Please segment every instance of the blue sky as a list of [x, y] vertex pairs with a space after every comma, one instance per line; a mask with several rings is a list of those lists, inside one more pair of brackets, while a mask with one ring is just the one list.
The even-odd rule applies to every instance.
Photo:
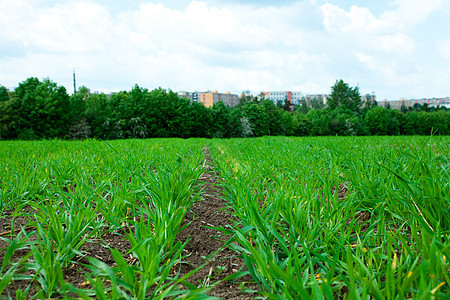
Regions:
[[49, 78], [72, 92], [72, 69], [76, 70], [78, 86], [83, 85], [93, 90], [109, 92], [130, 89], [135, 84], [151, 89], [159, 87], [191, 91], [215, 90], [239, 93], [245, 89], [253, 92], [286, 90], [300, 91], [305, 94], [328, 93], [337, 79], [341, 79], [353, 86], [358, 85], [362, 93], [376, 93], [378, 99], [421, 98], [450, 96], [450, 0], [359, 0], [315, 0], [293, 1], [246, 0], [148, 1], [131, 0], [125, 1], [91, 0], [69, 1], [31, 0], [0, 0], [0, 84], [12, 89], [28, 77]]

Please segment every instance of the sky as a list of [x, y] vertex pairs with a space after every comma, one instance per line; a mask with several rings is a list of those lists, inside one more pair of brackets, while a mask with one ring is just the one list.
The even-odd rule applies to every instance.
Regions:
[[73, 70], [75, 69], [77, 86], [85, 86], [94, 91], [112, 92], [131, 89], [135, 84], [151, 90], [160, 87], [178, 91], [199, 91], [214, 90], [237, 93], [247, 89], [256, 95], [263, 91], [299, 91], [305, 94], [329, 93], [336, 80], [342, 79], [352, 87], [358, 86], [362, 94], [375, 93], [378, 100], [443, 97], [450, 96], [450, 0], [444, 0], [281, 0], [277, 1], [261, 0], [169, 0], [165, 1], [105, 0], [58, 1], [54, 0], [0, 0], [0, 84], [12, 90], [29, 77], [46, 78], [66, 87], [69, 94], [73, 94]]

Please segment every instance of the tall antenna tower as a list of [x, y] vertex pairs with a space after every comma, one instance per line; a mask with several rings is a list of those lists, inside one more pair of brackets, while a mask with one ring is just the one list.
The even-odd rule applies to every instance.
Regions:
[[74, 90], [74, 94], [76, 94], [76, 82], [75, 69], [73, 69], [73, 82]]

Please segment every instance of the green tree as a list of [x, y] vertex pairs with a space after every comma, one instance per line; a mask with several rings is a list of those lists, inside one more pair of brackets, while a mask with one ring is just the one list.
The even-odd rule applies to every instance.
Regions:
[[1, 85], [0, 86], [0, 103], [3, 103], [9, 100], [10, 99], [9, 94], [9, 92], [7, 88]]
[[292, 125], [293, 123], [293, 134], [296, 136], [306, 136], [310, 135], [310, 131], [312, 126], [311, 122], [308, 118], [306, 114], [300, 113], [295, 113], [294, 111]]
[[72, 113], [72, 117], [73, 117], [75, 121], [85, 116], [86, 108], [86, 102], [89, 96], [89, 89], [84, 86], [81, 86], [76, 93], [70, 96], [70, 106], [69, 106]]
[[395, 109], [392, 109], [388, 112], [390, 112], [390, 116], [392, 120], [392, 124], [398, 124], [398, 130], [395, 134], [403, 135], [407, 135], [409, 131], [410, 131], [408, 122], [405, 114]]
[[[135, 136], [131, 136], [132, 126], [136, 126], [134, 120], [139, 120], [137, 123], [140, 123], [139, 117], [135, 116], [136, 107], [133, 102], [132, 98], [127, 91], [121, 91], [110, 96], [108, 100], [108, 105], [110, 108], [111, 113], [109, 117], [103, 125], [104, 129], [108, 134], [108, 139], [120, 139], [133, 137]], [[133, 121], [130, 123], [131, 118]]]
[[64, 86], [59, 86], [54, 82], [46, 78], [37, 90], [37, 97], [44, 107], [41, 113], [41, 119], [45, 128], [42, 136], [47, 138], [64, 137], [68, 131], [69, 128], [72, 121], [72, 111], [68, 110], [70, 106], [70, 98]]
[[71, 124], [66, 135], [67, 138], [72, 139], [86, 139], [92, 135], [91, 127], [86, 117], [86, 103], [90, 93], [88, 88], [81, 86], [76, 93], [70, 96], [70, 103], [69, 108], [71, 112], [72, 117]]
[[405, 104], [402, 104], [400, 110], [402, 113], [407, 113], [408, 109]]
[[418, 134], [418, 112], [414, 110], [412, 110], [407, 113], [406, 114], [406, 126], [407, 129], [405, 134], [412, 135]]
[[314, 98], [310, 99], [310, 104], [311, 108], [318, 109], [324, 109], [326, 106], [323, 99], [321, 99], [317, 97], [312, 97]]
[[281, 131], [280, 129], [280, 134], [286, 136], [292, 136], [297, 128], [296, 129], [297, 124], [293, 123], [293, 118], [292, 114], [288, 111], [282, 110], [284, 111], [281, 111], [280, 121]]
[[147, 137], [148, 131], [143, 117], [144, 113], [145, 99], [148, 94], [148, 90], [140, 87], [136, 83], [130, 91], [121, 91], [112, 95], [109, 99], [108, 103], [111, 108], [111, 113], [110, 128], [116, 132], [112, 135], [122, 138], [143, 138]]
[[353, 115], [353, 116], [346, 120], [347, 131], [348, 135], [369, 135], [369, 132], [366, 127], [365, 122], [362, 116], [357, 116]]
[[327, 102], [329, 108], [333, 110], [338, 107], [342, 106], [349, 109], [353, 112], [360, 112], [360, 108], [362, 103], [360, 93], [358, 87], [351, 87], [341, 79], [336, 81], [336, 82], [332, 88], [332, 92]]
[[412, 108], [412, 110], [417, 111], [422, 111], [423, 109], [421, 104], [417, 103], [415, 103]]
[[85, 116], [87, 120], [91, 127], [92, 134], [94, 137], [106, 139], [110, 138], [109, 132], [105, 122], [111, 118], [111, 108], [108, 104], [108, 98], [104, 93], [96, 94], [90, 94], [86, 99], [86, 107]]
[[189, 137], [189, 128], [186, 123], [186, 120], [189, 120], [189, 111], [190, 101], [187, 99], [181, 99], [173, 92], [159, 88], [145, 94], [143, 98], [142, 111], [141, 110], [143, 122], [147, 128], [149, 137]]
[[346, 121], [352, 117], [352, 112], [347, 108], [343, 106], [340, 106], [331, 112], [330, 128], [333, 135], [337, 135], [341, 136], [352, 135], [352, 132], [349, 132]]
[[249, 94], [241, 94], [243, 95], [239, 98], [239, 102], [238, 106], [241, 106], [245, 104], [250, 102], [254, 102], [259, 103], [259, 101], [258, 96], [254, 96]]
[[70, 106], [70, 100], [65, 88], [56, 84], [49, 79], [45, 79], [42, 83], [36, 78], [31, 77], [19, 84], [14, 93], [12, 99], [9, 113], [14, 114], [15, 119], [8, 135], [12, 138], [27, 139], [64, 137], [67, 132], [72, 120]]
[[12, 112], [16, 117], [16, 121], [12, 130], [12, 138], [31, 139], [37, 139], [38, 137], [35, 132], [38, 126], [41, 121], [38, 114], [39, 110], [38, 103], [36, 97], [36, 90], [41, 83], [38, 78], [30, 77], [18, 85], [14, 92], [11, 107]]
[[5, 138], [5, 139], [10, 138], [9, 136], [13, 119], [14, 117], [12, 114], [11, 107], [11, 103], [10, 99], [9, 92], [4, 86], [0, 86], [0, 139]]
[[315, 136], [324, 136], [332, 134], [330, 125], [331, 117], [331, 113], [329, 109], [320, 109], [322, 110], [311, 109], [306, 115], [306, 116], [310, 123], [309, 134]]
[[389, 109], [378, 106], [368, 111], [365, 117], [365, 121], [367, 128], [372, 135], [396, 135], [400, 134], [400, 124], [399, 120], [395, 117], [396, 115], [391, 112], [394, 111]]
[[168, 137], [174, 137], [189, 138], [189, 130], [185, 120], [188, 120], [188, 109], [190, 105], [190, 101], [187, 99], [178, 97], [177, 94], [170, 90], [165, 92], [163, 89], [162, 95], [164, 95], [166, 107], [165, 110], [165, 115], [167, 127]]
[[423, 110], [417, 113], [416, 124], [415, 123], [417, 133], [421, 135], [430, 135], [433, 131], [433, 133], [444, 134], [442, 135], [448, 134], [448, 127], [449, 123], [448, 112], [441, 111], [433, 112], [427, 112]]
[[289, 112], [293, 109], [291, 109], [291, 104], [286, 97], [284, 100], [284, 105], [283, 103], [282, 109]]
[[205, 107], [203, 104], [197, 102], [192, 104], [189, 108], [188, 113], [188, 118], [186, 127], [187, 131], [189, 137], [204, 137], [208, 138], [212, 137], [212, 133], [213, 121], [212, 113], [210, 109]]
[[310, 109], [307, 104], [306, 98], [302, 97], [301, 102], [301, 104], [294, 107], [294, 112], [298, 112], [303, 114], [307, 114]]
[[[242, 115], [247, 118], [253, 129], [253, 133], [255, 137], [261, 136], [263, 135], [267, 135], [269, 131], [268, 124], [268, 118], [263, 107], [255, 102], [251, 102], [246, 104], [247, 105], [242, 106]], [[267, 101], [266, 99], [262, 101]], [[273, 101], [272, 104], [273, 106]]]
[[266, 123], [264, 127], [265, 127], [266, 130], [264, 134], [267, 135], [272, 135], [274, 136], [283, 134], [282, 129], [281, 117], [282, 117], [283, 110], [274, 105], [273, 101], [269, 100], [263, 100], [260, 105], [261, 105], [264, 110]]
[[[230, 112], [230, 121], [228, 126], [229, 128], [229, 137], [243, 137], [252, 136], [252, 124], [250, 124], [249, 120], [245, 118], [245, 117], [240, 109], [231, 109]], [[246, 126], [245, 128], [242, 126]]]
[[341, 106], [330, 113], [332, 117], [330, 123], [332, 134], [343, 136], [347, 136], [364, 135], [368, 134], [364, 121], [360, 115], [354, 113], [348, 108]]
[[[211, 110], [213, 122], [213, 136], [219, 138], [226, 138], [237, 137], [241, 136], [242, 131], [240, 118], [243, 116], [239, 109], [231, 109], [227, 106], [221, 101], [214, 104]], [[248, 102], [241, 107], [246, 107], [250, 105], [258, 105], [253, 102]]]

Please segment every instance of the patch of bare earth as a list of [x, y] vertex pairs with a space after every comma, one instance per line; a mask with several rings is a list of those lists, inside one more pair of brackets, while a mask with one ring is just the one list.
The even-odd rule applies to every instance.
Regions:
[[[243, 259], [237, 256], [235, 252], [227, 248], [223, 249], [214, 255], [205, 260], [209, 256], [223, 247], [224, 243], [231, 236], [221, 236], [223, 232], [207, 227], [222, 227], [226, 228], [233, 225], [233, 216], [227, 212], [227, 206], [225, 201], [221, 197], [221, 191], [217, 184], [217, 175], [213, 169], [213, 163], [210, 157], [210, 153], [208, 148], [204, 148], [203, 152], [205, 159], [204, 167], [205, 171], [199, 180], [203, 183], [203, 189], [202, 201], [195, 202], [191, 208], [191, 212], [187, 214], [185, 222], [193, 222], [178, 235], [178, 239], [183, 242], [190, 239], [185, 248], [185, 254], [190, 256], [186, 258], [181, 270], [181, 276], [194, 269], [206, 263], [206, 265], [187, 280], [196, 286], [203, 285], [209, 285], [219, 281], [241, 270], [245, 264]], [[223, 281], [215, 285], [208, 295], [228, 299], [252, 299], [257, 295], [254, 293], [243, 293], [242, 287], [255, 289], [257, 286], [253, 283], [249, 283], [253, 279], [249, 276], [246, 276], [230, 281]]]

